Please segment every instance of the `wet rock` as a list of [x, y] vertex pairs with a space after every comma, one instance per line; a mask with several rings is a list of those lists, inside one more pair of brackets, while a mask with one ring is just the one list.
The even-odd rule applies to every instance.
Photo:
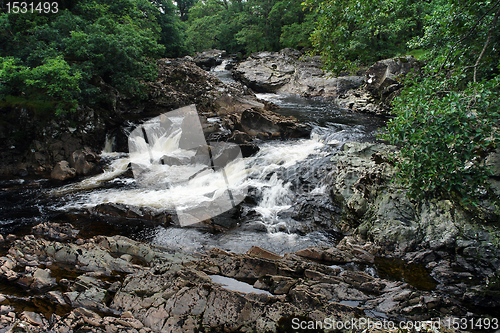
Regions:
[[8, 280], [9, 281], [14, 281], [18, 279], [19, 278], [19, 274], [13, 270], [17, 265], [15, 261], [10, 258], [6, 257], [1, 257], [0, 260], [0, 276]]
[[251, 136], [258, 137], [262, 139], [279, 138], [298, 138], [307, 137], [310, 135], [311, 127], [300, 123], [294, 117], [288, 117], [280, 116], [272, 112], [253, 109], [249, 109], [242, 112], [239, 124], [244, 132]]
[[47, 298], [54, 302], [55, 303], [60, 305], [63, 306], [67, 305], [66, 301], [64, 299], [63, 294], [59, 291], [50, 291], [46, 293]]
[[111, 275], [114, 271], [118, 272], [131, 273], [142, 269], [142, 267], [113, 256], [112, 253], [127, 253], [140, 259], [147, 263], [152, 264], [159, 262], [181, 263], [190, 260], [188, 255], [176, 254], [172, 255], [160, 249], [156, 249], [145, 244], [139, 243], [122, 236], [117, 236], [113, 237], [98, 237], [80, 246], [75, 244], [54, 242], [48, 241], [41, 239], [26, 239], [22, 241], [16, 241], [9, 251], [17, 260], [24, 260], [27, 255], [35, 256], [39, 262], [51, 261], [55, 261], [60, 263], [73, 265], [83, 271], [96, 272], [100, 272]]
[[247, 251], [247, 255], [253, 256], [265, 259], [270, 259], [274, 260], [278, 259], [282, 259], [283, 257], [261, 248], [257, 246], [253, 246]]
[[73, 313], [76, 319], [80, 319], [79, 318], [83, 319], [83, 322], [89, 325], [97, 327], [102, 326], [103, 326], [103, 319], [100, 315], [95, 312], [88, 309], [86, 308], [80, 307], [75, 309], [72, 313]]
[[66, 301], [73, 307], [82, 307], [102, 312], [113, 312], [113, 310], [107, 307], [106, 304], [108, 299], [108, 295], [106, 290], [101, 288], [96, 287], [92, 287], [80, 292], [76, 291], [63, 293], [63, 295]]
[[51, 277], [51, 271], [48, 269], [41, 269], [39, 268], [34, 272], [33, 277], [33, 281], [29, 287], [34, 290], [39, 291], [48, 289], [56, 285], [57, 285], [56, 280], [56, 279]]
[[103, 203], [105, 204], [100, 204], [94, 207], [90, 210], [91, 214], [108, 216], [109, 217], [121, 217], [133, 220], [138, 220], [149, 221], [162, 224], [163, 225], [168, 225], [174, 222], [173, 216], [175, 216], [175, 212], [171, 211], [160, 212], [160, 213], [154, 211], [141, 208], [130, 205], [123, 204], [119, 203]]
[[99, 161], [98, 155], [90, 150], [90, 148], [86, 147], [82, 150], [75, 150], [71, 155], [69, 162], [70, 166], [75, 169], [76, 173], [79, 175], [88, 175], [95, 174], [102, 170], [94, 163]]
[[307, 258], [319, 261], [322, 261], [330, 263], [343, 264], [351, 262], [354, 258], [351, 255], [336, 248], [327, 248], [313, 247], [295, 252], [296, 255]]
[[62, 181], [73, 178], [76, 176], [76, 171], [75, 169], [70, 167], [68, 162], [66, 161], [59, 161], [52, 170], [51, 174], [51, 178], [53, 179]]
[[400, 57], [382, 60], [374, 64], [367, 70], [365, 75], [366, 81], [366, 90], [367, 90], [380, 98], [384, 98], [392, 93], [402, 87], [398, 80], [401, 78], [411, 72], [418, 72], [423, 65], [412, 56], [407, 56], [405, 57]]
[[264, 276], [259, 279], [254, 285], [255, 288], [269, 291], [275, 295], [287, 294], [290, 290], [297, 282], [297, 280], [289, 277], [277, 276]]
[[72, 292], [73, 291], [83, 291], [87, 289], [95, 287], [100, 288], [104, 288], [106, 284], [102, 281], [95, 277], [88, 275], [82, 275], [77, 277], [74, 283], [71, 287]]
[[21, 319], [27, 322], [32, 325], [39, 326], [40, 326], [44, 325], [44, 321], [40, 315], [36, 313], [28, 311], [25, 311], [21, 313]]
[[332, 77], [327, 73], [322, 70], [323, 64], [318, 57], [307, 57], [302, 55], [299, 51], [291, 49], [284, 49], [279, 52], [261, 52], [253, 54], [234, 68], [233, 76], [257, 92], [276, 92], [301, 94], [307, 96], [336, 96], [342, 92], [351, 89], [359, 87], [363, 82], [363, 76], [356, 76]]
[[321, 230], [327, 230], [335, 235], [340, 235], [338, 227], [338, 223], [341, 218], [341, 209], [338, 205], [334, 204], [329, 196], [320, 194], [313, 197], [307, 194], [302, 198], [297, 194], [297, 204], [292, 207], [288, 210], [283, 212], [284, 213], [291, 212], [291, 217], [295, 220], [300, 222], [300, 230], [306, 233], [320, 229]]
[[47, 222], [43, 223], [37, 225], [32, 228], [32, 233], [35, 234], [40, 235], [56, 240], [60, 240], [75, 239], [79, 233], [79, 230], [75, 229], [72, 224], [66, 223], [63, 224]]
[[215, 50], [210, 50], [202, 52], [197, 53], [193, 60], [196, 64], [198, 66], [206, 70], [209, 70], [217, 65], [221, 64], [223, 59], [222, 58], [226, 53], [225, 51], [219, 50], [213, 49]]

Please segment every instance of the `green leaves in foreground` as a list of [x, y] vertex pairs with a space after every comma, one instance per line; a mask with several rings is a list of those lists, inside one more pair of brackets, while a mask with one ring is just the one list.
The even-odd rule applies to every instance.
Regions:
[[412, 82], [412, 86], [405, 88], [402, 94], [394, 103], [395, 118], [389, 121], [386, 133], [381, 136], [391, 142], [400, 145], [401, 149], [397, 164], [400, 170], [399, 181], [410, 188], [410, 193], [414, 196], [434, 196], [458, 198], [465, 204], [475, 204], [475, 198], [486, 192], [485, 181], [490, 173], [483, 164], [483, 158], [488, 151], [500, 144], [500, 113], [498, 103], [500, 95], [500, 75], [490, 80], [479, 83], [469, 83], [465, 89], [456, 90], [454, 80], [443, 77], [428, 77], [419, 82]]
[[59, 57], [46, 59], [42, 65], [32, 68], [23, 66], [17, 64], [15, 58], [0, 58], [0, 92], [1, 95], [20, 96], [16, 99], [10, 99], [6, 102], [26, 106], [29, 101], [47, 102], [53, 105], [57, 115], [68, 111], [75, 111], [78, 103], [76, 98], [80, 92], [79, 86], [82, 76], [80, 72], [72, 69], [66, 61], [60, 56]]

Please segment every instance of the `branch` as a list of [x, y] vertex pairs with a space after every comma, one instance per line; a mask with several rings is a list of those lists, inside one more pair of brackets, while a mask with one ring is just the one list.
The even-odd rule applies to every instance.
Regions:
[[439, 73], [442, 71], [449, 58], [451, 54], [451, 53], [456, 46], [467, 38], [469, 37], [479, 24], [486, 16], [488, 14], [499, 4], [500, 4], [500, 0], [499, 0], [485, 13], [480, 17], [474, 25], [469, 30], [467, 34], [456, 42], [455, 43], [450, 49], [438, 72]]
[[489, 31], [487, 39], [479, 56], [474, 66], [474, 71], [473, 82], [476, 83], [477, 69], [478, 66], [483, 56], [490, 41], [497, 22], [498, 21], [498, 17], [500, 14], [500, 7], [494, 15], [494, 18], [492, 22], [492, 25]]

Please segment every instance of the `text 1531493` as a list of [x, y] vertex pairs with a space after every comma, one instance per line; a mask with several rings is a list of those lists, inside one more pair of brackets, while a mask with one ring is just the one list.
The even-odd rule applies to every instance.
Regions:
[[59, 11], [59, 7], [57, 2], [29, 2], [31, 3], [25, 2], [7, 2], [7, 12], [17, 14], [34, 13], [38, 12], [39, 13], [44, 13], [46, 14], [51, 13], [55, 14]]

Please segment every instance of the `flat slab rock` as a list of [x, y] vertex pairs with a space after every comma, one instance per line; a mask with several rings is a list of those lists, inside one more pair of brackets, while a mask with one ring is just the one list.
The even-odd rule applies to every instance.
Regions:
[[299, 51], [291, 49], [284, 49], [279, 52], [261, 52], [255, 53], [235, 67], [233, 74], [235, 78], [257, 92], [272, 93], [289, 93], [300, 94], [306, 96], [314, 96], [335, 97], [348, 90], [357, 88], [363, 84], [364, 80], [364, 76], [349, 76], [333, 77], [331, 73], [327, 73], [322, 70], [323, 64], [318, 57], [308, 57], [304, 55]]
[[[261, 248], [253, 247], [245, 254], [230, 253], [215, 248], [203, 255], [193, 256], [137, 242], [122, 236], [100, 236], [85, 240], [79, 239], [73, 243], [62, 243], [29, 235], [13, 241], [7, 256], [0, 258], [0, 270], [5, 278], [10, 278], [13, 283], [31, 278], [48, 281], [45, 300], [70, 311], [64, 316], [26, 312], [18, 316], [9, 307], [0, 318], [0, 330], [23, 326], [25, 332], [68, 332], [76, 330], [98, 332], [122, 331], [133, 332], [277, 332], [286, 321], [296, 317], [317, 320], [328, 318], [339, 320], [380, 315], [390, 318], [422, 320], [445, 315], [444, 311], [453, 310], [453, 314], [466, 314], [466, 310], [449, 297], [438, 292], [420, 291], [406, 283], [379, 278], [361, 270], [349, 270], [335, 264], [353, 262], [370, 266], [378, 249], [372, 245], [347, 236], [337, 247], [316, 247], [280, 256]], [[247, 293], [231, 287], [231, 283], [224, 285], [213, 282], [211, 275], [223, 276], [227, 280], [242, 281], [265, 293]], [[69, 265], [82, 273], [75, 278], [53, 280], [50, 269], [59, 264]], [[35, 267], [43, 263], [47, 268], [43, 269]], [[65, 225], [65, 230], [74, 230], [70, 225]], [[54, 230], [62, 228], [50, 224]], [[123, 272], [119, 279], [115, 272]]]

